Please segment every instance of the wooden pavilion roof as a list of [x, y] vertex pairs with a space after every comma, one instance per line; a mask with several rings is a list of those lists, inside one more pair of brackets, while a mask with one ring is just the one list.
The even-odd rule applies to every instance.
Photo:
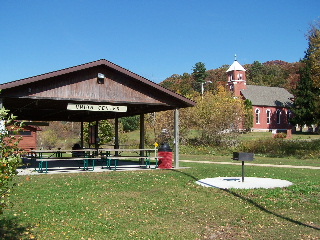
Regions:
[[[48, 73], [2, 84], [0, 84], [0, 96], [3, 106], [7, 109], [20, 120], [47, 121], [72, 121], [76, 122], [101, 120], [142, 114], [195, 106], [194, 102], [157, 84], [132, 72], [104, 59], [96, 61]], [[82, 104], [101, 105], [124, 106], [128, 107], [126, 112], [104, 111], [70, 110], [67, 109], [68, 104]], [[104, 78], [98, 78], [98, 74], [103, 74]]]

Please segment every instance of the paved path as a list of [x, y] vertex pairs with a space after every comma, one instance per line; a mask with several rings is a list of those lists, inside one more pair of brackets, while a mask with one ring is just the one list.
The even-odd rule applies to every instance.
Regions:
[[[307, 169], [320, 169], [320, 167], [309, 166], [305, 166], [287, 165], [283, 165], [265, 164], [261, 164], [251, 163], [245, 162], [245, 165], [248, 166], [255, 166], [270, 167], [287, 168]], [[184, 160], [179, 160], [182, 162], [203, 163], [210, 164], [216, 164], [233, 165], [240, 165], [243, 163], [227, 162], [220, 162], [206, 161], [202, 161]]]

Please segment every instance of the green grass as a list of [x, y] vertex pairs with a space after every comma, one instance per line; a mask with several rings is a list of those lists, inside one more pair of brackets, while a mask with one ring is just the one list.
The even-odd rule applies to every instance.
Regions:
[[[254, 159], [255, 160], [249, 163], [258, 164], [270, 164], [283, 165], [304, 166], [311, 166], [320, 167], [320, 160], [312, 158], [313, 159], [300, 159], [292, 157], [288, 158], [288, 157], [281, 158], [263, 157], [255, 155]], [[197, 155], [185, 154], [181, 154], [180, 157], [181, 160], [205, 161], [220, 162], [232, 162], [234, 163], [237, 162], [232, 160], [232, 154], [226, 156], [212, 155]]]
[[182, 167], [189, 167], [176, 170], [163, 170], [70, 174], [26, 176], [16, 176], [17, 185], [14, 189], [11, 199], [14, 204], [11, 208], [6, 209], [0, 220], [3, 230], [1, 239], [291, 239], [319, 239], [320, 215], [320, 187], [319, 170], [280, 168], [252, 167], [246, 166], [246, 176], [279, 178], [291, 181], [295, 184], [287, 188], [243, 190], [225, 190], [204, 187], [194, 184], [196, 180], [209, 177], [228, 176], [241, 176], [240, 166], [211, 164], [189, 163], [180, 162]]

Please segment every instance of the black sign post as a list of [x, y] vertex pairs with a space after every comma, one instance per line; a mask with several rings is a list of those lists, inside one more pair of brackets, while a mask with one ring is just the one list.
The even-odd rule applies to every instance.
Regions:
[[244, 182], [244, 174], [245, 176], [244, 163], [246, 161], [253, 161], [254, 157], [254, 154], [252, 153], [238, 152], [234, 152], [233, 155], [233, 160], [242, 161], [242, 182]]

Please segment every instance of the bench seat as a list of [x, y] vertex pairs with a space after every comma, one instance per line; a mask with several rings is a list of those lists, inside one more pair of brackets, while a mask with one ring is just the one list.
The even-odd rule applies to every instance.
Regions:
[[[91, 157], [85, 158], [76, 158], [68, 157], [65, 157], [61, 158], [38, 158], [37, 157], [36, 162], [39, 162], [38, 169], [38, 171], [35, 167], [35, 170], [38, 172], [43, 172], [48, 173], [48, 162], [53, 161], [83, 161], [83, 170], [92, 171], [93, 171], [95, 166], [94, 162], [95, 160], [99, 160], [102, 158], [89, 158]], [[89, 163], [90, 159], [92, 161], [91, 170], [89, 170]]]
[[[158, 163], [159, 157], [140, 156], [139, 156], [105, 156], [104, 158], [106, 161], [106, 167], [111, 170], [111, 165], [113, 165], [115, 171], [117, 168], [117, 164], [118, 160], [125, 159], [144, 159], [145, 161], [146, 168], [151, 168], [151, 160], [155, 160], [156, 162], [155, 168], [159, 167], [158, 166]], [[113, 164], [110, 163], [113, 161]]]

